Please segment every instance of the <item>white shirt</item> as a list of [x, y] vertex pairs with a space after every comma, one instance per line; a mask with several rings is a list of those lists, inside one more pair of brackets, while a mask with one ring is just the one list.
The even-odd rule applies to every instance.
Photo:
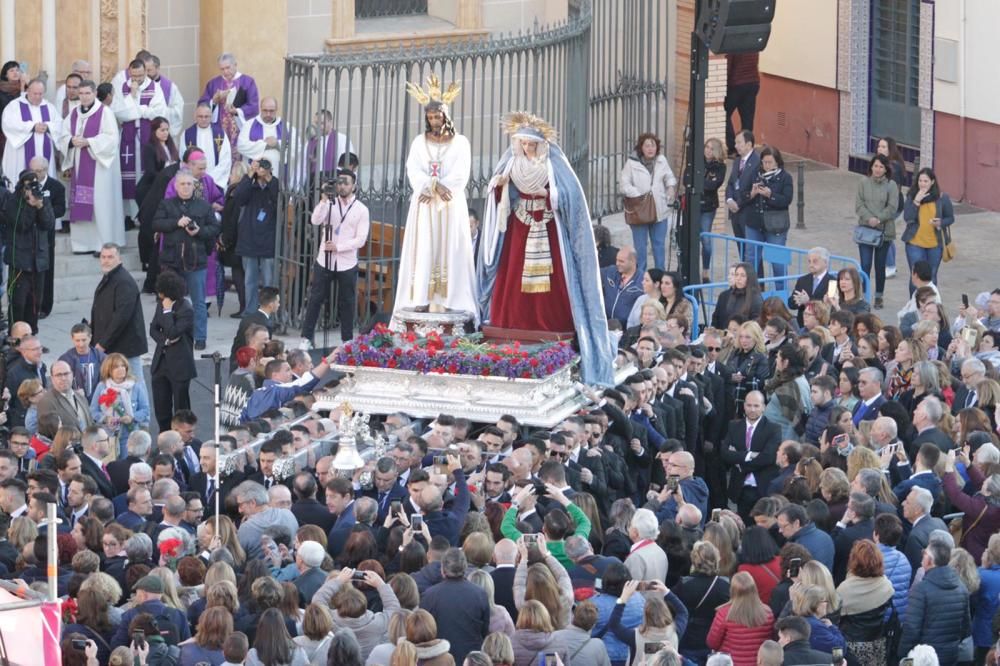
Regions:
[[[746, 420], [746, 426], [752, 441], [752, 435], [756, 430], [761, 419], [751, 423], [749, 420]], [[758, 487], [754, 473], [749, 473], [745, 480], [744, 485], [750, 487]], [[758, 454], [752, 451], [747, 448], [745, 455], [745, 462], [748, 462], [754, 459]]]

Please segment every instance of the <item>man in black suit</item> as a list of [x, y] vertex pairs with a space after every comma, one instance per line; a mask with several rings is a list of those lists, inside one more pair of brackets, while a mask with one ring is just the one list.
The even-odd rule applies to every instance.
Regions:
[[955, 397], [952, 407], [952, 413], [956, 416], [961, 409], [979, 406], [979, 397], [975, 387], [986, 378], [986, 366], [982, 360], [972, 357], [964, 360], [961, 365], [960, 372], [961, 382], [955, 392]]
[[275, 314], [280, 306], [280, 299], [277, 287], [266, 286], [261, 288], [258, 293], [259, 306], [257, 311], [248, 314], [242, 317], [231, 347], [230, 358], [230, 373], [236, 370], [236, 353], [239, 348], [248, 344], [246, 337], [247, 330], [253, 325], [261, 325], [267, 328], [269, 333], [273, 335], [275, 324]]
[[189, 491], [196, 492], [202, 498], [205, 518], [214, 517], [216, 506], [216, 494], [219, 494], [218, 500], [221, 511], [225, 511], [225, 501], [230, 492], [245, 479], [241, 472], [235, 472], [221, 481], [217, 473], [218, 447], [211, 442], [207, 442], [202, 445], [199, 457], [199, 463], [200, 471], [191, 475], [189, 482]]
[[481, 495], [484, 501], [490, 501], [502, 504], [509, 504], [511, 501], [511, 496], [507, 489], [508, 482], [511, 475], [510, 471], [506, 466], [501, 463], [491, 463], [486, 468], [484, 472], [483, 479], [482, 491]]
[[331, 514], [337, 516], [334, 524], [328, 533], [328, 551], [333, 558], [337, 558], [347, 541], [356, 523], [354, 508], [355, 501], [351, 482], [343, 477], [337, 477], [330, 480], [326, 486], [326, 504]]
[[258, 454], [258, 470], [247, 476], [247, 480], [254, 481], [263, 485], [266, 490], [270, 490], [273, 485], [282, 484], [291, 489], [293, 479], [289, 478], [282, 481], [277, 479], [273, 474], [274, 465], [277, 459], [281, 456], [282, 450], [281, 444], [272, 439], [263, 443]]
[[[66, 213], [66, 194], [64, 185], [57, 179], [48, 177], [48, 161], [42, 156], [35, 156], [30, 162], [29, 167], [36, 175], [44, 197], [49, 200], [52, 207], [53, 215], [57, 223]], [[53, 303], [54, 263], [55, 228], [54, 228], [48, 232], [49, 239], [48, 252], [50, 269], [45, 273], [42, 298], [39, 306], [38, 319], [45, 319], [51, 311]]]
[[100, 268], [103, 275], [95, 290], [91, 308], [90, 325], [92, 329], [94, 348], [105, 353], [121, 352], [128, 360], [134, 376], [143, 378], [141, 357], [148, 351], [148, 343], [139, 287], [132, 275], [123, 267], [119, 246], [109, 243], [103, 246], [100, 252]]
[[943, 530], [947, 531], [947, 527], [941, 519], [930, 515], [934, 500], [933, 496], [927, 489], [920, 487], [913, 487], [901, 504], [903, 516], [907, 522], [904, 526], [911, 526], [905, 540], [903, 551], [911, 565], [911, 577], [915, 575], [920, 567], [924, 548], [928, 545], [931, 532], [938, 530]]
[[82, 474], [89, 476], [94, 479], [99, 493], [110, 499], [116, 496], [109, 474], [104, 467], [103, 460], [110, 454], [111, 446], [111, 438], [105, 430], [98, 426], [93, 425], [86, 428], [81, 439], [83, 452], [80, 457]]
[[873, 498], [864, 493], [852, 492], [849, 499], [847, 508], [842, 519], [835, 526], [831, 534], [834, 541], [835, 553], [833, 575], [835, 584], [839, 584], [846, 578], [848, 561], [851, 549], [857, 540], [873, 539], [876, 504]]
[[156, 344], [151, 366], [153, 402], [160, 432], [170, 430], [171, 419], [175, 410], [190, 409], [189, 384], [197, 375], [194, 358], [194, 311], [192, 306], [184, 297], [186, 290], [185, 280], [171, 270], [160, 274], [156, 283], [156, 289], [160, 298], [149, 332]]
[[[746, 237], [745, 230], [746, 218], [752, 213], [751, 198], [751, 189], [760, 169], [760, 158], [754, 149], [754, 136], [751, 131], [744, 129], [736, 135], [735, 145], [738, 156], [733, 161], [725, 193], [726, 205], [729, 212], [734, 236], [741, 239]], [[744, 254], [741, 247], [741, 260]]]
[[292, 490], [295, 501], [290, 509], [300, 525], [313, 524], [318, 526], [327, 534], [335, 523], [336, 516], [329, 511], [326, 506], [316, 499], [317, 491], [317, 485], [315, 477], [309, 472], [304, 471], [297, 473], [293, 480]]
[[922, 400], [913, 412], [913, 424], [918, 433], [914, 439], [908, 452], [911, 458], [915, 458], [915, 454], [922, 444], [928, 443], [935, 444], [944, 454], [956, 447], [954, 440], [937, 426], [943, 415], [944, 407], [939, 399], [933, 396], [928, 396]]
[[392, 502], [396, 501], [403, 502], [408, 496], [407, 490], [398, 484], [398, 474], [395, 462], [391, 457], [386, 456], [376, 461], [372, 474], [372, 487], [367, 489], [361, 489], [359, 485], [355, 490], [355, 497], [368, 497], [374, 500], [378, 507], [377, 524], [383, 523], [388, 515]]
[[516, 571], [518, 553], [516, 544], [509, 539], [505, 538], [496, 543], [494, 550], [494, 561], [497, 567], [489, 574], [493, 579], [495, 591], [495, 603], [506, 608], [515, 622], [518, 615], [518, 610], [513, 597], [513, 583]]
[[804, 325], [803, 316], [805, 305], [812, 300], [822, 301], [826, 295], [831, 276], [829, 272], [829, 261], [830, 251], [823, 247], [814, 247], [807, 253], [807, 266], [809, 272], [799, 277], [796, 282], [787, 303], [790, 309], [795, 310], [797, 320], [800, 327]]
[[863, 368], [859, 373], [858, 386], [860, 401], [854, 408], [852, 419], [856, 429], [862, 421], [875, 420], [879, 415], [879, 409], [885, 401], [882, 391], [883, 374], [878, 368]]
[[776, 424], [771, 424], [764, 415], [764, 395], [758, 391], [751, 391], [746, 397], [744, 404], [745, 419], [731, 421], [726, 441], [721, 451], [722, 460], [731, 466], [728, 490], [728, 497], [736, 504], [739, 515], [749, 524], [750, 512], [757, 500], [764, 495], [771, 480], [777, 475], [776, 456], [781, 440], [781, 428]]
[[129, 470], [134, 463], [142, 462], [148, 457], [151, 446], [151, 438], [149, 433], [143, 430], [137, 430], [130, 433], [127, 443], [127, 456], [122, 459], [113, 461], [107, 464], [107, 470], [116, 496], [127, 492], [129, 488]]

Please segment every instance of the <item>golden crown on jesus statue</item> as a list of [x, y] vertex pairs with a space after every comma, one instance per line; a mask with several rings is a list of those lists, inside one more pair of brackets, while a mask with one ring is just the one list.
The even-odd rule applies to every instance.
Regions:
[[427, 85], [426, 90], [419, 85], [411, 82], [407, 82], [406, 87], [408, 93], [419, 103], [424, 106], [433, 101], [449, 105], [459, 94], [461, 90], [460, 86], [453, 81], [446, 90], [442, 90], [441, 82], [437, 75], [432, 73], [427, 78]]

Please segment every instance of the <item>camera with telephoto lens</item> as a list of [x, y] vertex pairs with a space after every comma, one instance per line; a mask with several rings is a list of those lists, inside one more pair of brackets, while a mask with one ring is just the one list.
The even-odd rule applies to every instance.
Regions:
[[34, 198], [40, 199], [44, 197], [44, 193], [37, 179], [30, 182], [28, 186], [28, 190]]

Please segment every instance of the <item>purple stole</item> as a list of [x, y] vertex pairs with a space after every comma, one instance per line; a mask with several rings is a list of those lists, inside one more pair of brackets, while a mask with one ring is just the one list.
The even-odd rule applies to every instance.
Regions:
[[[33, 131], [32, 135], [24, 145], [25, 168], [27, 168], [31, 161], [36, 155], [35, 136]], [[47, 161], [51, 162], [52, 158], [52, 140], [48, 131], [43, 136], [43, 155]], [[23, 122], [33, 122], [30, 104], [24, 101], [20, 101], [21, 118]], [[42, 122], [47, 124], [51, 122], [47, 104], [43, 102], [40, 106]]]
[[[211, 131], [212, 141], [214, 149], [215, 164], [218, 164], [222, 142], [227, 139], [220, 123], [212, 123], [209, 128]], [[197, 148], [197, 136], [198, 126], [195, 124], [186, 129], [184, 136], [185, 151], [190, 148]]]
[[[326, 137], [327, 139], [320, 170], [328, 172], [337, 170], [337, 161], [339, 157], [338, 142], [338, 136], [336, 130]], [[310, 171], [315, 171], [318, 158], [318, 149], [320, 137], [315, 137], [309, 140], [307, 155], [309, 155], [310, 165]]]
[[[259, 141], [264, 139], [264, 124], [256, 118], [251, 121], [251, 125], [249, 133], [249, 139], [253, 141]], [[283, 139], [283, 119], [277, 123], [276, 130], [276, 137], [279, 142]]]
[[[96, 167], [96, 161], [87, 148], [78, 148], [79, 158], [78, 163], [70, 180], [69, 201], [70, 221], [90, 221], [95, 219], [94, 212], [94, 202]], [[91, 138], [100, 134], [102, 115], [105, 111], [104, 107], [99, 102], [95, 102], [100, 108], [87, 119], [82, 132], [83, 138]], [[81, 113], [81, 107], [77, 106], [71, 113], [70, 120], [70, 132], [72, 136], [78, 136], [78, 125]]]
[[172, 82], [165, 77], [161, 77], [155, 82], [159, 84], [163, 92], [165, 103], [169, 108], [170, 102], [169, 103], [172, 87]]
[[[137, 134], [144, 145], [149, 139], [151, 121], [147, 119], [140, 120], [123, 123], [121, 128], [120, 159], [123, 199], [129, 200], [135, 198], [135, 189], [137, 181], [137, 173], [141, 166], [139, 162], [141, 157], [136, 151], [135, 143]], [[148, 106], [155, 94], [156, 86], [152, 80], [140, 94], [138, 103], [142, 106]], [[131, 80], [126, 80], [122, 87], [122, 94], [128, 95], [131, 89]]]

